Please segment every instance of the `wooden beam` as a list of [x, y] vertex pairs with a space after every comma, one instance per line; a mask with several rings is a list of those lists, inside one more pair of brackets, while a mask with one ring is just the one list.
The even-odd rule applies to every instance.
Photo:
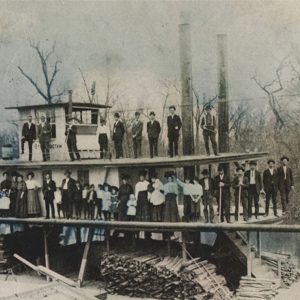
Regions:
[[[48, 248], [47, 235], [47, 231], [45, 227], [43, 229], [44, 245], [45, 260], [45, 264], [46, 268], [50, 269], [49, 256]], [[47, 282], [51, 281], [50, 280], [49, 276], [46, 276]]]
[[251, 241], [250, 232], [247, 232], [247, 276], [251, 277], [252, 271], [252, 258], [251, 245]]
[[81, 264], [78, 279], [78, 286], [80, 287], [82, 285], [86, 268], [88, 255], [89, 254], [89, 250], [93, 239], [94, 233], [94, 228], [89, 228], [88, 232], [88, 236], [86, 244], [84, 249], [83, 256], [81, 262]]

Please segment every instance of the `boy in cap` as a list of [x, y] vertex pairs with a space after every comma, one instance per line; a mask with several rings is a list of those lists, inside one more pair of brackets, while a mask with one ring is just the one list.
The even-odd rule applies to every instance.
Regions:
[[141, 121], [140, 120], [140, 112], [136, 111], [138, 112], [135, 112], [135, 118], [132, 124], [132, 128], [131, 130], [133, 142], [134, 158], [140, 157], [142, 156], [142, 152], [141, 148], [142, 140], [143, 122]]
[[116, 158], [119, 159], [119, 158], [123, 158], [123, 147], [122, 145], [125, 132], [125, 128], [123, 123], [120, 117], [119, 113], [115, 113], [114, 116], [115, 122], [113, 126], [113, 139], [115, 147], [116, 154]]
[[267, 163], [268, 164], [268, 168], [263, 172], [263, 187], [266, 194], [265, 216], [268, 216], [269, 212], [269, 209], [270, 199], [272, 199], [273, 206], [274, 216], [277, 216], [277, 201], [278, 183], [277, 170], [274, 168], [275, 162], [273, 159], [269, 159]]
[[250, 169], [245, 172], [244, 176], [248, 178], [249, 183], [248, 194], [248, 218], [252, 218], [252, 210], [253, 202], [254, 200], [255, 212], [255, 216], [256, 220], [258, 218], [259, 210], [259, 195], [262, 190], [262, 185], [261, 174], [256, 169], [256, 165], [257, 165], [256, 161], [250, 161], [249, 166], [250, 164]]
[[284, 155], [281, 159], [281, 161], [282, 165], [278, 168], [278, 187], [280, 192], [281, 198], [283, 215], [286, 213], [287, 205], [289, 201], [289, 195], [290, 191], [294, 189], [294, 184], [293, 173], [290, 167], [288, 167], [289, 158], [285, 156]]
[[158, 139], [161, 131], [161, 127], [159, 122], [155, 119], [155, 114], [152, 110], [149, 115], [150, 121], [148, 121], [147, 126], [147, 131], [149, 143], [150, 151], [150, 157], [153, 158], [154, 156], [158, 156]]
[[244, 221], [248, 221], [248, 193], [249, 183], [248, 178], [244, 176], [244, 171], [243, 167], [239, 166], [236, 170], [237, 174], [234, 179], [232, 183], [232, 188], [234, 189], [235, 203], [235, 221], [238, 221], [238, 219], [240, 211], [240, 204], [242, 204], [243, 210], [243, 217]]
[[212, 107], [209, 103], [205, 107], [205, 114], [202, 118], [201, 123], [201, 127], [203, 131], [203, 135], [205, 146], [206, 152], [209, 157], [210, 153], [209, 140], [210, 139], [214, 153], [217, 157], [218, 153], [216, 139], [216, 120], [215, 116], [212, 116], [211, 111]]
[[168, 132], [169, 148], [169, 157], [178, 156], [178, 145], [179, 133], [182, 126], [181, 118], [177, 115], [175, 113], [176, 109], [173, 105], [169, 107], [169, 113], [170, 113], [167, 119]]
[[218, 174], [214, 179], [214, 189], [217, 200], [218, 205], [218, 209], [220, 216], [220, 221], [224, 223], [224, 215], [227, 222], [228, 223], [230, 223], [230, 182], [229, 177], [225, 175], [224, 171], [224, 167], [221, 165], [219, 165], [218, 170]]
[[[214, 189], [214, 184], [213, 180], [209, 175], [209, 170], [205, 168], [202, 172], [203, 178], [199, 180], [203, 190], [203, 202], [204, 208], [203, 210], [206, 224], [207, 223], [213, 223], [214, 221], [213, 197]], [[209, 212], [208, 214], [208, 210], [209, 208]]]

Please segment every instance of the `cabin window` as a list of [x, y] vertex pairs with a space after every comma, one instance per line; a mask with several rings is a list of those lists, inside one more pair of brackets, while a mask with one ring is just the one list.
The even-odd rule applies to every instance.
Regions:
[[78, 170], [77, 177], [78, 175], [78, 180], [81, 184], [82, 185], [89, 185], [89, 170]]
[[35, 113], [37, 125], [41, 123], [41, 116], [46, 116], [47, 122], [50, 124], [51, 128], [51, 138], [56, 138], [56, 120], [55, 109], [46, 109], [42, 110], [36, 110]]
[[97, 125], [98, 119], [98, 110], [96, 109], [78, 108], [74, 107], [72, 113], [72, 117], [76, 118], [80, 123], [80, 124], [87, 125]]

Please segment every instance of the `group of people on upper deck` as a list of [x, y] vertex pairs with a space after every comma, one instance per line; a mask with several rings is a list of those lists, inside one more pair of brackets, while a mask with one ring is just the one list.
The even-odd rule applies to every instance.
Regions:
[[[22, 154], [24, 154], [24, 145], [27, 141], [29, 152], [29, 161], [32, 161], [32, 148], [34, 141], [38, 139], [43, 157], [44, 162], [50, 160], [51, 127], [46, 118], [43, 116], [39, 125], [36, 127], [32, 120], [32, 116], [29, 116], [27, 122], [23, 124], [22, 132], [21, 147]], [[115, 153], [117, 159], [124, 157], [123, 148], [123, 142], [125, 134], [125, 127], [119, 113], [114, 113], [114, 122], [112, 130], [108, 126], [105, 119], [100, 119], [100, 123], [97, 130], [97, 135], [100, 151], [100, 157], [101, 159], [110, 157], [109, 142], [112, 137], [114, 143]], [[168, 153], [169, 157], [178, 156], [178, 142], [182, 125], [180, 116], [176, 114], [176, 106], [169, 106], [169, 116], [167, 117], [168, 137]], [[214, 154], [218, 155], [216, 139], [216, 118], [211, 112], [212, 106], [208, 103], [205, 107], [205, 111], [201, 121], [201, 127], [203, 131], [203, 136], [207, 155], [210, 155], [209, 139], [211, 142]], [[158, 143], [161, 130], [161, 125], [157, 119], [153, 110], [149, 115], [149, 120], [147, 123], [147, 133], [149, 145], [150, 158], [158, 157]], [[134, 120], [131, 125], [131, 130], [134, 159], [142, 156], [143, 123], [140, 119], [140, 112], [136, 111]], [[71, 118], [68, 123], [65, 133], [68, 150], [71, 161], [80, 160], [81, 156], [77, 147], [77, 130], [75, 118]]]
[[44, 181], [41, 185], [34, 178], [34, 172], [28, 172], [26, 181], [21, 174], [15, 172], [11, 174], [11, 180], [7, 172], [3, 172], [4, 179], [1, 183], [1, 195], [10, 198], [10, 210], [12, 215], [23, 218], [30, 216], [35, 217], [41, 216], [41, 209], [37, 190], [42, 189], [46, 210], [46, 218], [55, 217], [55, 204], [56, 204], [59, 217], [70, 218], [100, 219], [109, 220], [133, 221], [176, 222], [181, 221], [177, 202], [180, 188], [183, 195], [183, 221], [194, 222], [200, 221], [202, 210], [205, 222], [214, 222], [215, 214], [213, 203], [216, 198], [220, 220], [230, 222], [231, 194], [230, 192], [233, 188], [235, 203], [235, 220], [239, 220], [240, 208], [243, 208], [243, 218], [245, 222], [252, 218], [254, 204], [254, 214], [257, 219], [259, 212], [259, 200], [260, 194], [265, 194], [265, 215], [268, 216], [269, 212], [270, 200], [272, 200], [274, 215], [278, 217], [277, 208], [277, 194], [279, 189], [283, 214], [286, 212], [290, 192], [294, 187], [293, 173], [288, 164], [289, 158], [284, 156], [281, 160], [281, 166], [275, 169], [275, 160], [269, 159], [267, 163], [269, 167], [264, 170], [262, 177], [256, 166], [256, 161], [249, 161], [250, 169], [245, 171], [243, 167], [239, 166], [232, 181], [230, 180], [225, 168], [219, 164], [218, 173], [213, 179], [207, 168], [202, 171], [203, 178], [199, 179], [197, 177], [180, 180], [174, 172], [166, 172], [164, 185], [156, 174], [148, 174], [142, 170], [139, 175], [139, 180], [134, 187], [129, 183], [130, 177], [127, 173], [122, 175], [122, 183], [119, 187], [113, 186], [105, 182], [98, 185], [83, 185], [71, 177], [71, 172], [67, 170], [59, 188], [48, 172], [45, 176]]

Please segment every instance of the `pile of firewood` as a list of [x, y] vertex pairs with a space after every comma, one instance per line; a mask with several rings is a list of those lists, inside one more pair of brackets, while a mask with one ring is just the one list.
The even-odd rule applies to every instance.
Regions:
[[102, 258], [100, 267], [101, 277], [106, 283], [106, 289], [108, 293], [114, 294], [125, 295], [133, 297], [165, 299], [193, 299], [197, 300], [212, 299], [220, 300], [231, 299], [232, 294], [226, 286], [226, 281], [224, 277], [216, 274], [216, 267], [207, 261], [203, 261], [199, 258], [184, 261], [181, 257], [168, 257], [162, 258], [156, 255], [140, 255], [129, 253], [120, 255], [107, 255]]
[[261, 256], [262, 262], [268, 265], [277, 275], [281, 274], [281, 283], [283, 287], [288, 287], [294, 282], [298, 280], [300, 275], [299, 271], [291, 260], [291, 256], [287, 254], [282, 254], [268, 253], [264, 252]]
[[277, 290], [279, 288], [278, 284], [274, 281], [262, 278], [241, 277], [240, 284], [239, 290], [238, 288], [236, 292], [236, 298], [234, 299], [241, 300], [251, 300], [255, 299], [259, 300], [264, 299], [271, 299], [275, 297], [278, 293]]

